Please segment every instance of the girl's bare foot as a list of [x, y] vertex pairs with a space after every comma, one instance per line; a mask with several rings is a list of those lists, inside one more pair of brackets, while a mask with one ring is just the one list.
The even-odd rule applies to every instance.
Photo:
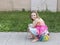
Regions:
[[38, 41], [38, 39], [34, 39], [34, 40], [31, 41], [34, 42]]

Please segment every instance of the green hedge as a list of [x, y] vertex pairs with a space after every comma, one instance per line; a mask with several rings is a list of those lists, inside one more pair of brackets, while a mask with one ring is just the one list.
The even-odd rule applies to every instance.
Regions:
[[[30, 12], [28, 11], [10, 11], [12, 12], [8, 11], [9, 12], [5, 11], [4, 12], [0, 12], [0, 31], [3, 32], [18, 32], [23, 31], [23, 32], [27, 31], [27, 27], [29, 23], [31, 23], [30, 17], [28, 16], [30, 16]], [[41, 18], [43, 18], [47, 25], [48, 25], [50, 33], [51, 32], [60, 32], [60, 12], [38, 12]]]

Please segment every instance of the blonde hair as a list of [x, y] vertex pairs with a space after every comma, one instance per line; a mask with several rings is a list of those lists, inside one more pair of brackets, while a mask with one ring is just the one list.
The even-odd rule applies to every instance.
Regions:
[[[39, 15], [37, 11], [33, 11], [30, 13], [36, 13], [37, 18], [41, 19], [40, 18]], [[31, 19], [31, 16], [30, 17]], [[32, 18], [32, 20], [33, 20], [33, 19]]]

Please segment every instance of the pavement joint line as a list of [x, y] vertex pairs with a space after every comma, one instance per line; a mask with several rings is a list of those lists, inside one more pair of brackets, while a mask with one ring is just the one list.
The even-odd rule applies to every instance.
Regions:
[[10, 40], [12, 35], [9, 35], [8, 39], [6, 41], [5, 45], [9, 45], [7, 44], [9, 40]]

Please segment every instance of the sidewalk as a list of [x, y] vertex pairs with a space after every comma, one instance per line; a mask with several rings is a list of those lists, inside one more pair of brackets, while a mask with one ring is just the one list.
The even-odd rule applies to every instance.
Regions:
[[51, 36], [49, 41], [45, 42], [39, 42], [41, 41], [34, 43], [30, 42], [32, 41], [30, 38], [29, 40], [26, 32], [0, 32], [0, 45], [60, 45], [60, 33], [50, 33]]

